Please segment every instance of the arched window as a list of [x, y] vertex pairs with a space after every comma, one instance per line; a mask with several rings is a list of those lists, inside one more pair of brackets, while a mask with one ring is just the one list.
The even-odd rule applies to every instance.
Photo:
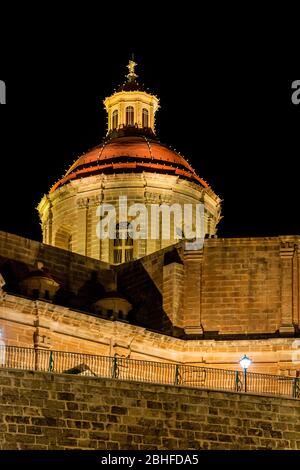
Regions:
[[143, 108], [142, 111], [142, 127], [144, 128], [149, 127], [149, 113], [147, 109], [145, 108]]
[[118, 125], [118, 110], [114, 110], [112, 114], [112, 129], [117, 129]]
[[128, 232], [128, 224], [124, 227], [121, 226], [121, 224], [117, 224], [116, 229], [116, 238], [114, 239], [113, 252], [113, 263], [118, 264], [125, 262], [131, 261], [133, 258], [133, 240], [130, 236]]
[[130, 106], [126, 107], [126, 125], [129, 126], [133, 126], [134, 124], [134, 110], [133, 106]]

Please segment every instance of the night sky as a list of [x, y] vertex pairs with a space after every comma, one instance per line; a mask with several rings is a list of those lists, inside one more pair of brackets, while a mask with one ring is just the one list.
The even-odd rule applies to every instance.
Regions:
[[[266, 60], [266, 51], [252, 45], [242, 50], [225, 39], [211, 47], [199, 37], [188, 38], [160, 30], [150, 41], [123, 40], [118, 35], [114, 42], [109, 42], [109, 35], [100, 35], [95, 27], [63, 30], [62, 24], [50, 32], [42, 23], [38, 28], [41, 34], [20, 40], [16, 46], [11, 45], [10, 54], [3, 55], [0, 67], [0, 79], [7, 82], [7, 106], [0, 106], [1, 206], [0, 229], [38, 240], [42, 239], [36, 207], [40, 199], [65, 172], [76, 157], [101, 142], [106, 132], [106, 116], [102, 102], [124, 80], [129, 57], [134, 52], [140, 81], [160, 98], [161, 108], [157, 114], [157, 131], [160, 141], [169, 145], [187, 158], [199, 175], [206, 180], [223, 200], [223, 217], [217, 234], [221, 237], [299, 235], [299, 180], [300, 106], [293, 105], [291, 99], [291, 83], [300, 76], [285, 76], [285, 70], [275, 71]], [[41, 41], [43, 48], [39, 50], [36, 43]]]

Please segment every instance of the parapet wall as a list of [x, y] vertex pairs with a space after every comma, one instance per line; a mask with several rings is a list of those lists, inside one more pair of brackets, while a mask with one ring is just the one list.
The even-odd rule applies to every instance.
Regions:
[[157, 450], [168, 449], [172, 450], [187, 449], [243, 449], [247, 450], [264, 449], [278, 449], [293, 450], [300, 449], [300, 401], [288, 399], [157, 385], [35, 372], [0, 369], [0, 449], [42, 449], [47, 450], [86, 449]]

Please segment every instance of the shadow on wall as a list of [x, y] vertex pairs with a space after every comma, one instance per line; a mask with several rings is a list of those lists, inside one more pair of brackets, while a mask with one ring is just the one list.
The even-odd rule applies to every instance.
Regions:
[[121, 265], [115, 267], [117, 274], [117, 280], [118, 286], [124, 295], [133, 304], [133, 309], [129, 316], [130, 323], [175, 336], [182, 336], [184, 332], [179, 328], [174, 328], [171, 321], [163, 308], [163, 298], [162, 294], [163, 284], [163, 266], [172, 262], [183, 263], [176, 249], [171, 249], [165, 253], [163, 252], [159, 255], [155, 256], [151, 255], [143, 259]]
[[[59, 283], [60, 286], [52, 300], [54, 304], [81, 310], [89, 312], [92, 304], [105, 294], [105, 289], [102, 284], [98, 281], [98, 275], [97, 271], [92, 271], [90, 274], [90, 278], [79, 288], [77, 293], [73, 292], [67, 280], [64, 284]], [[49, 275], [49, 271], [46, 269], [38, 271], [33, 271], [31, 266], [29, 267], [26, 263], [14, 260], [10, 260], [0, 256], [0, 271], [5, 281], [4, 290], [9, 293], [20, 295], [22, 295], [29, 298], [50, 301], [48, 297], [44, 296], [44, 292], [41, 290], [38, 292], [24, 292], [24, 287], [22, 290], [22, 281], [27, 278], [33, 273], [38, 274], [41, 279], [45, 276], [45, 281]]]
[[1, 256], [0, 257], [0, 271], [5, 281], [4, 291], [19, 294], [21, 294], [20, 283], [25, 277], [29, 274], [30, 270], [26, 263], [15, 261], [10, 260]]
[[[178, 263], [180, 260], [177, 252], [169, 252], [153, 257], [147, 257], [146, 266], [139, 260], [115, 267], [118, 280], [118, 291], [132, 305], [132, 309], [129, 313], [127, 319], [129, 323], [176, 336], [183, 336], [183, 330], [173, 327], [172, 323], [163, 308], [163, 298], [162, 294], [163, 280], [163, 265], [174, 261], [174, 255]], [[42, 291], [33, 293], [24, 292], [20, 286], [25, 278], [30, 277], [33, 267], [23, 262], [8, 259], [0, 256], [0, 271], [5, 281], [4, 290], [9, 293], [20, 295], [33, 299], [38, 299], [48, 301], [52, 299], [52, 303], [95, 315], [93, 305], [108, 293], [99, 280], [97, 271], [89, 271], [89, 278], [79, 288], [77, 292], [73, 291], [66, 275], [65, 283], [59, 282], [59, 286], [53, 298], [43, 296]], [[55, 277], [50, 276], [55, 282]]]

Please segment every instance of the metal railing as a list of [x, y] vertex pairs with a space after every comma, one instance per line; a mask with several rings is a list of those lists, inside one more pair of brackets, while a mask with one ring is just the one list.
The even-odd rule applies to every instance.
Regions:
[[52, 351], [39, 349], [10, 346], [0, 346], [0, 367], [8, 368], [71, 374], [152, 383], [189, 387], [221, 390], [285, 396], [300, 399], [300, 378], [247, 372], [247, 390], [245, 382], [245, 375], [241, 372], [231, 370], [211, 368], [181, 364], [163, 363], [132, 359], [120, 357], [112, 357], [78, 353], [59, 351]]

